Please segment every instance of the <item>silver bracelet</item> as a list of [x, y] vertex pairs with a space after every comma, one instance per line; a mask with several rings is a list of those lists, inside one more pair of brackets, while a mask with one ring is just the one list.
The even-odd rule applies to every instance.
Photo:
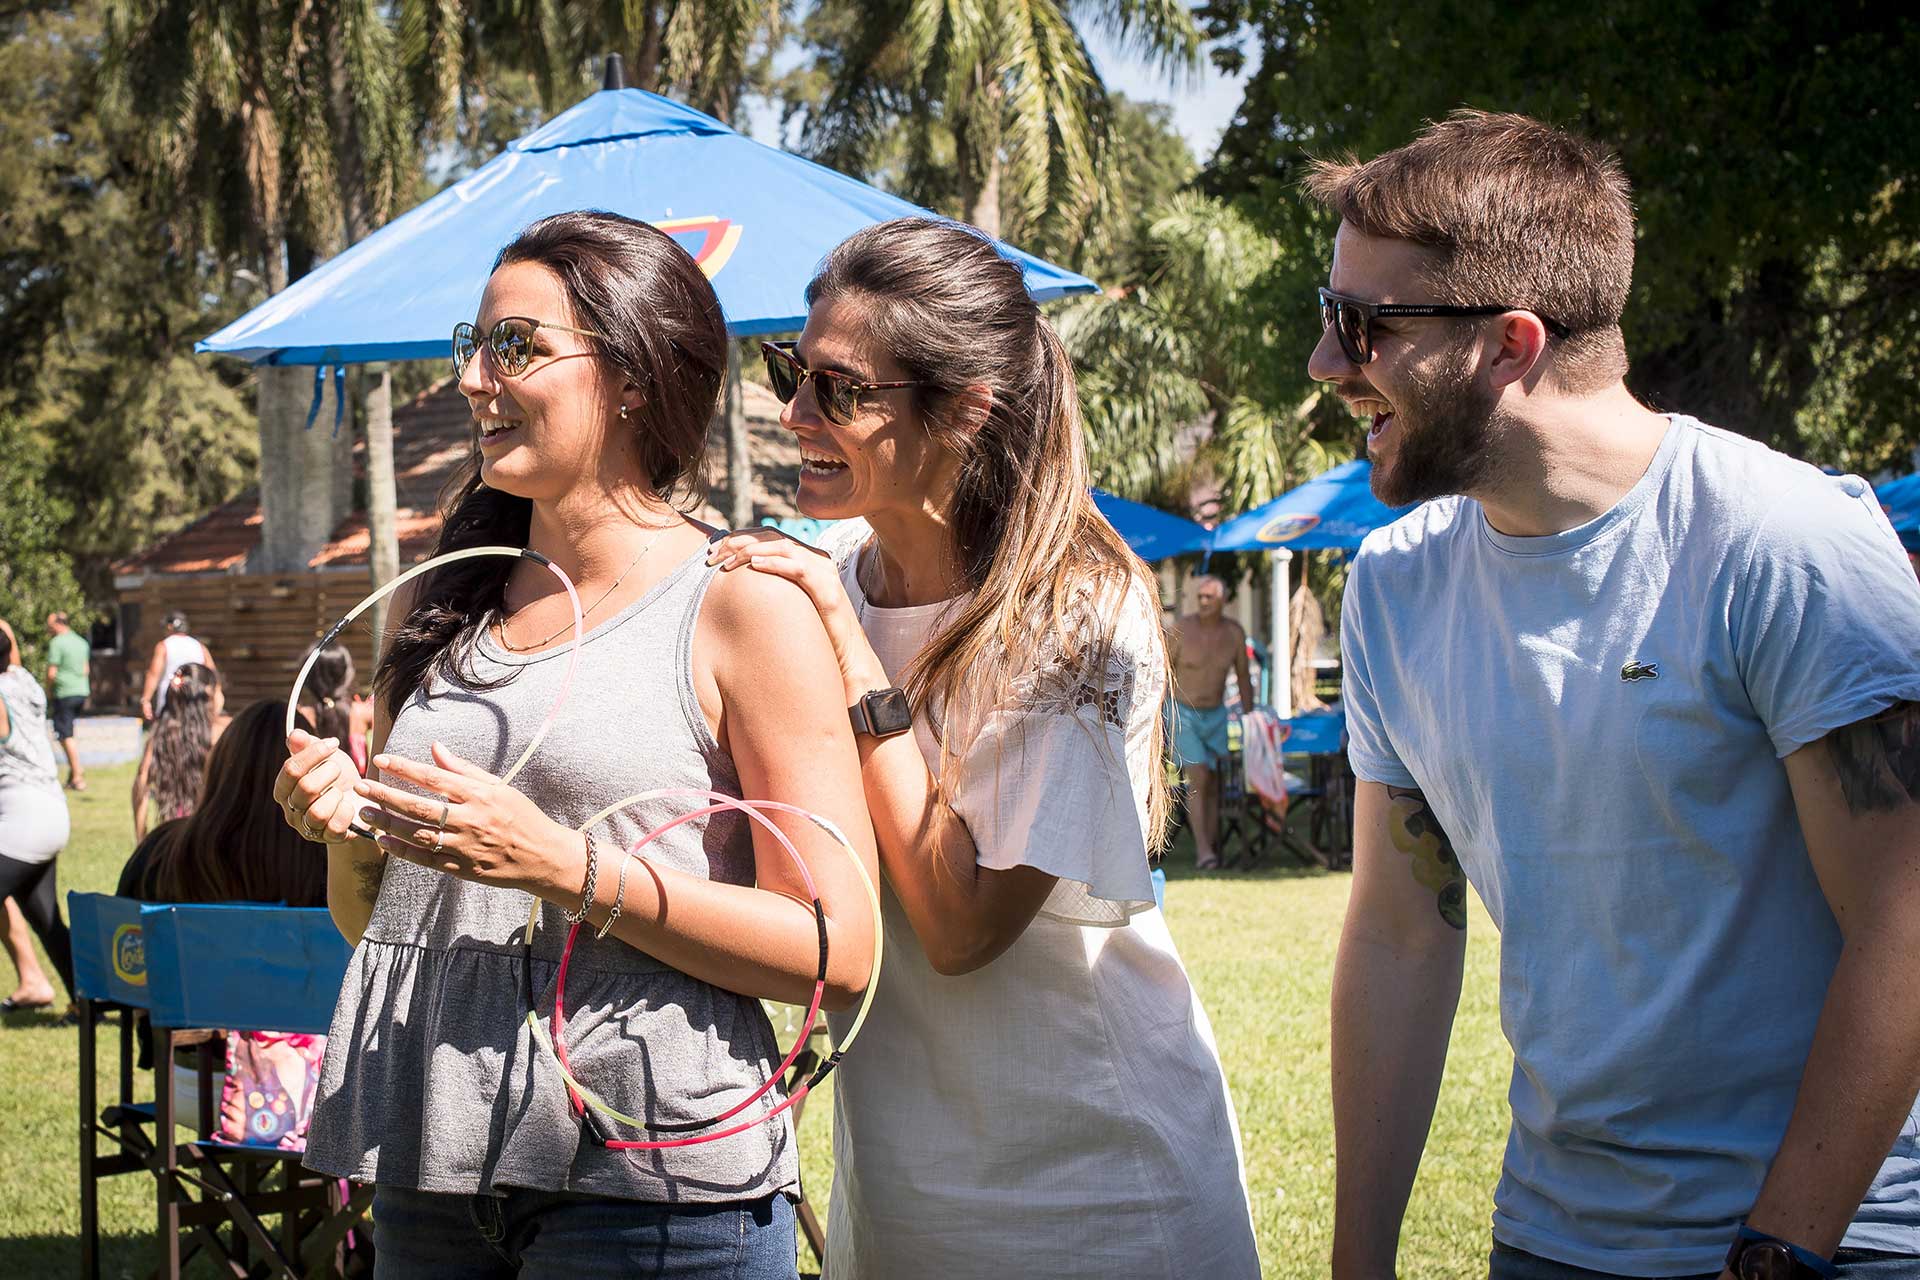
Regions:
[[617, 879], [616, 896], [610, 912], [606, 920], [595, 935], [596, 940], [604, 939], [621, 914], [624, 901], [625, 888], [629, 867], [638, 855], [630, 853], [622, 861]]
[[577, 912], [567, 910], [563, 908], [563, 916], [571, 924], [577, 925], [582, 922], [595, 902], [595, 895], [597, 884], [597, 852], [593, 838], [590, 834], [585, 837], [587, 856], [587, 864], [582, 895], [582, 904]]

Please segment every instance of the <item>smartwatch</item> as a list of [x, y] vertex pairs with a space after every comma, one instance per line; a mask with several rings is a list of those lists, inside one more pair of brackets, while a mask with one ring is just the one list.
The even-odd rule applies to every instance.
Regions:
[[883, 739], [905, 732], [912, 727], [912, 713], [907, 694], [895, 686], [865, 693], [848, 709], [855, 733]]
[[1831, 1262], [1788, 1242], [1742, 1226], [1727, 1256], [1726, 1269], [1739, 1280], [1815, 1280], [1839, 1275]]

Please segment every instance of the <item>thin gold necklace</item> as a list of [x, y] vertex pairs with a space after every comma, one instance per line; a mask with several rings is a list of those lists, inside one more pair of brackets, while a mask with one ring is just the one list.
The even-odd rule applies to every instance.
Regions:
[[[604, 603], [648, 553], [667, 529], [662, 528], [649, 539], [630, 563], [600, 597], [583, 611], [581, 617], [583, 629], [587, 617]], [[508, 639], [506, 631], [506, 619], [502, 618], [500, 625], [500, 639], [503, 646], [512, 652], [523, 653], [542, 648], [569, 630], [573, 625], [570, 621], [545, 638], [522, 646], [517, 646]]]

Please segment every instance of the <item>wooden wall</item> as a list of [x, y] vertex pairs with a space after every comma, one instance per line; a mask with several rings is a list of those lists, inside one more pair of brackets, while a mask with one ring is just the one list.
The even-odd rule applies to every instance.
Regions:
[[[139, 585], [121, 588], [122, 652], [128, 703], [136, 709], [152, 650], [163, 636], [162, 618], [175, 608], [187, 614], [190, 632], [210, 648], [223, 678], [228, 712], [236, 712], [259, 698], [285, 699], [310, 645], [372, 589], [365, 565], [281, 575], [216, 573], [148, 575]], [[353, 653], [360, 687], [370, 690], [372, 671], [371, 610], [341, 635]]]

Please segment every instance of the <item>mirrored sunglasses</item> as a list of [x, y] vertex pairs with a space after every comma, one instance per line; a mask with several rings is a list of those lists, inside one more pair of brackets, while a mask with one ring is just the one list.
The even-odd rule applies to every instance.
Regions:
[[[595, 338], [604, 336], [595, 332], [518, 316], [500, 318], [485, 336], [485, 343], [493, 357], [496, 369], [502, 376], [515, 377], [525, 372], [534, 354], [534, 334], [538, 329], [545, 328]], [[462, 376], [467, 365], [478, 351], [481, 340], [480, 333], [472, 323], [462, 322], [454, 326], [452, 337], [452, 362], [456, 377]]]

